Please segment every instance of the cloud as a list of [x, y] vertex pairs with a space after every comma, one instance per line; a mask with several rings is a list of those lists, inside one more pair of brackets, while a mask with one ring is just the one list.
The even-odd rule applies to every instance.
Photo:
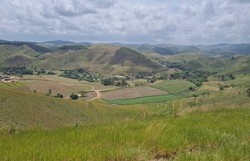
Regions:
[[248, 0], [231, 0], [229, 1], [240, 3], [250, 3], [250, 1]]
[[78, 16], [85, 14], [95, 13], [96, 11], [90, 6], [86, 6], [79, 1], [78, 0], [72, 1], [61, 0], [58, 4], [57, 0], [54, 4], [55, 11], [60, 15], [67, 17], [71, 17]]
[[57, 39], [62, 39], [80, 41], [141, 43], [171, 43], [186, 44], [226, 42], [250, 42], [250, 37], [245, 36], [250, 34], [249, 28], [250, 24], [250, 13], [249, 9], [250, 5], [243, 0], [204, 0], [200, 1], [192, 0], [188, 1], [184, 0], [176, 1], [156, 0], [158, 1], [140, 0], [133, 1], [111, 0], [27, 0], [26, 1], [16, 0], [11, 1], [3, 0], [0, 9], [0, 38], [5, 39], [13, 39], [39, 41]]

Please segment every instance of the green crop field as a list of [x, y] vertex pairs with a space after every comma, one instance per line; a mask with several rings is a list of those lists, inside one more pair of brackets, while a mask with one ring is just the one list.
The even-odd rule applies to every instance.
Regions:
[[150, 96], [142, 97], [126, 99], [110, 100], [104, 100], [106, 101], [113, 104], [127, 105], [136, 104], [152, 103], [163, 102], [170, 101], [176, 99], [180, 98], [180, 97], [175, 95], [167, 94], [168, 95], [164, 95]]
[[185, 91], [187, 91], [191, 86], [194, 87], [196, 86], [192, 83], [188, 81], [180, 80], [165, 80], [167, 81], [163, 81], [159, 83], [157, 83], [151, 86], [153, 87], [167, 92], [173, 94], [179, 93]]
[[205, 90], [200, 90], [202, 91], [190, 92], [184, 92], [176, 94], [177, 95], [171, 94], [162, 95], [150, 96], [140, 97], [127, 99], [123, 99], [111, 100], [104, 99], [104, 101], [114, 104], [123, 105], [143, 104], [152, 103], [157, 103], [170, 101], [178, 99], [185, 98], [193, 97], [195, 95], [197, 96], [211, 93], [211, 91]]

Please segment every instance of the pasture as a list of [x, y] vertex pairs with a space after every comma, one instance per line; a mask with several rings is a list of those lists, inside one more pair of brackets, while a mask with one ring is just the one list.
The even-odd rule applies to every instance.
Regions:
[[80, 84], [57, 82], [42, 80], [25, 80], [21, 82], [23, 83], [32, 91], [36, 91], [36, 93], [40, 93], [44, 94], [48, 93], [49, 90], [51, 90], [51, 95], [56, 95], [57, 93], [61, 93], [66, 98], [70, 96], [73, 93], [77, 94], [78, 92], [83, 91], [87, 91], [92, 90], [92, 87], [88, 86], [89, 85]]
[[156, 83], [150, 86], [158, 89], [159, 89], [163, 91], [165, 91], [171, 94], [176, 94], [181, 92], [188, 91], [189, 89], [189, 87], [194, 87], [196, 86], [192, 83], [188, 81], [182, 80], [165, 80], [167, 81], [162, 81], [158, 83]]
[[119, 122], [91, 125], [84, 125], [79, 127], [59, 129], [50, 131], [43, 131], [37, 130], [24, 132], [11, 135], [7, 135], [1, 134], [0, 143], [0, 159], [3, 160], [29, 160], [94, 160], [98, 161], [123, 160], [156, 160], [218, 160], [222, 161], [235, 160], [248, 160], [250, 157], [250, 142], [249, 138], [250, 128], [250, 109], [233, 109], [231, 110], [218, 110], [207, 112], [194, 112], [175, 118], [168, 114], [164, 117], [152, 118], [147, 118], [144, 120], [131, 120]]

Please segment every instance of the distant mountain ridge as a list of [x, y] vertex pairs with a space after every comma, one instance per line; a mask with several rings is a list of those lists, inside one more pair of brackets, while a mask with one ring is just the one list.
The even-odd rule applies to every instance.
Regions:
[[250, 53], [250, 44], [246, 43], [244, 44], [225, 44], [205, 45], [184, 45], [164, 44], [158, 44], [154, 45], [146, 44], [141, 44], [137, 45], [133, 44], [126, 44], [122, 45], [144, 53], [156, 53], [162, 55], [172, 55], [186, 53], [199, 53], [207, 55], [215, 56], [216, 55], [230, 56], [235, 55], [249, 55]]
[[34, 42], [29, 42], [13, 41], [9, 41], [1, 40], [0, 43], [0, 45], [6, 45], [17, 46], [21, 46], [25, 45], [31, 48], [35, 51], [39, 53], [46, 53], [51, 51], [51, 49], [41, 46], [38, 44]]
[[58, 45], [64, 45], [52, 48], [47, 48], [36, 43], [30, 42], [6, 42], [0, 43], [0, 67], [25, 67], [34, 69], [57, 70], [62, 70], [83, 68], [89, 71], [97, 73], [108, 74], [120, 74], [134, 72], [151, 72], [161, 70], [165, 68], [155, 61], [151, 60], [141, 53], [131, 49], [119, 46], [104, 44], [89, 45], [87, 46], [75, 44], [70, 46], [71, 42], [57, 41], [59, 42], [54, 42]]
[[[209, 45], [187, 45], [165, 44], [134, 44], [112, 43], [105, 43], [107, 44], [126, 47], [130, 48], [139, 52], [146, 53], [156, 53], [162, 55], [172, 55], [186, 53], [199, 53], [207, 55], [215, 56], [216, 55], [228, 56], [239, 55], [249, 55], [250, 53], [250, 43], [233, 44], [225, 43]], [[37, 46], [39, 46], [44, 47], [38, 50], [44, 50], [44, 52], [49, 52], [49, 50], [54, 50], [64, 46], [88, 46], [93, 45], [99, 43], [82, 42], [78, 43], [71, 41], [67, 41], [59, 40], [40, 42], [41, 43], [35, 42], [30, 42], [12, 41], [0, 40], [0, 44], [14, 44], [12, 45], [24, 44], [29, 46], [33, 48]]]
[[55, 41], [49, 41], [37, 43], [40, 45], [48, 48], [56, 49], [54, 48], [59, 48], [65, 46], [82, 46], [80, 45], [84, 46], [88, 46], [92, 44], [93, 43], [86, 42], [82, 42], [78, 43], [71, 41], [53, 40]]

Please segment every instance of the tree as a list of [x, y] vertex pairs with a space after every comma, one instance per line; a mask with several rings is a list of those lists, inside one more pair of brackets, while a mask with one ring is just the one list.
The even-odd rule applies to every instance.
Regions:
[[80, 97], [87, 97], [87, 92], [83, 90], [78, 93], [82, 96]]
[[190, 91], [195, 91], [195, 87], [191, 86], [189, 88]]
[[78, 99], [78, 95], [72, 93], [70, 96], [71, 99], [73, 100], [77, 100]]
[[52, 92], [51, 88], [50, 90], [49, 88], [48, 93], [44, 94], [47, 96], [50, 96]]
[[54, 97], [59, 98], [63, 98], [63, 95], [60, 93], [56, 93], [58, 94]]
[[106, 78], [108, 79], [102, 79], [102, 84], [106, 86], [111, 85], [113, 85], [114, 82], [113, 81], [111, 78]]
[[57, 73], [51, 72], [53, 71], [49, 71], [45, 74], [50, 75], [55, 75]]
[[250, 97], [250, 89], [249, 87], [246, 91], [249, 97]]
[[224, 86], [222, 85], [220, 85], [219, 88], [220, 90], [224, 90]]

